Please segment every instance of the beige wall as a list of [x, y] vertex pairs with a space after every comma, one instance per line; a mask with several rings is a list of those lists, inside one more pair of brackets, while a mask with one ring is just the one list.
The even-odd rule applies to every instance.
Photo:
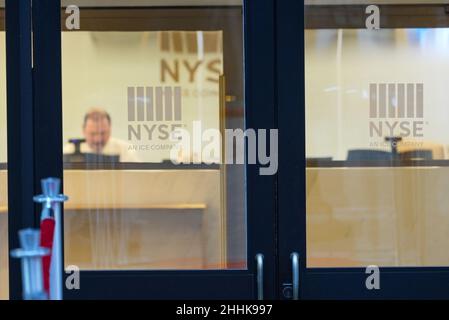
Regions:
[[6, 123], [6, 59], [5, 36], [5, 32], [0, 32], [0, 163], [6, 162], [7, 148]]
[[[64, 141], [81, 135], [81, 128], [83, 116], [87, 109], [92, 106], [102, 106], [110, 112], [114, 121], [113, 136], [127, 141], [127, 102], [126, 87], [131, 86], [155, 86], [162, 85], [160, 77], [160, 67], [161, 59], [165, 59], [173, 65], [175, 58], [180, 61], [187, 60], [192, 66], [199, 61], [198, 54], [163, 52], [159, 49], [158, 32], [64, 32], [62, 46], [63, 57], [62, 61], [63, 75], [63, 81]], [[163, 84], [168, 86], [179, 85], [185, 89], [184, 102], [184, 115], [183, 122], [191, 129], [191, 121], [198, 120], [202, 121], [204, 129], [211, 128], [219, 128], [218, 108], [219, 104], [218, 97], [219, 88], [217, 84], [204, 80], [208, 77], [218, 77], [208, 71], [206, 64], [212, 60], [220, 59], [222, 68], [223, 59], [222, 52], [203, 54], [204, 62], [198, 69], [197, 75], [193, 83], [189, 82], [188, 74], [185, 69], [181, 70], [180, 82], [168, 81]], [[0, 163], [6, 162], [6, 65], [5, 32], [0, 33]], [[143, 151], [139, 155], [142, 161], [159, 162], [168, 158], [167, 152]]]
[[369, 83], [424, 83], [424, 118], [423, 137], [416, 140], [441, 144], [445, 146], [449, 145], [449, 112], [447, 94], [447, 83], [449, 83], [449, 62], [446, 57], [449, 47], [449, 29], [404, 30], [381, 29], [376, 31], [360, 30], [332, 30], [306, 31], [306, 119], [307, 136], [306, 145], [308, 157], [324, 157], [331, 156], [335, 159], [345, 160], [348, 149], [372, 149], [372, 143], [382, 142], [381, 138], [371, 138], [369, 131]]
[[[64, 32], [62, 39], [63, 115], [63, 136], [65, 143], [70, 138], [81, 136], [81, 130], [84, 113], [92, 106], [104, 107], [111, 115], [113, 123], [113, 136], [129, 143], [129, 145], [165, 145], [174, 143], [167, 140], [128, 141], [127, 90], [128, 86], [181, 86], [183, 91], [182, 124], [192, 133], [192, 121], [200, 121], [204, 130], [210, 128], [219, 128], [219, 87], [217, 82], [207, 81], [208, 77], [218, 80], [219, 73], [211, 72], [207, 66], [211, 61], [218, 60], [217, 68], [222, 69], [223, 58], [221, 46], [221, 32], [214, 32], [218, 52], [212, 53], [195, 53], [167, 51], [162, 50], [160, 44], [160, 32]], [[169, 151], [140, 151], [138, 155], [141, 160], [147, 162], [160, 162], [169, 158]], [[164, 83], [161, 78], [161, 60], [166, 61], [173, 69], [176, 60], [179, 64], [179, 82], [167, 76]], [[192, 83], [185, 62], [191, 67], [200, 63]], [[184, 32], [183, 39], [185, 48], [186, 35]], [[162, 122], [168, 124], [174, 122]]]

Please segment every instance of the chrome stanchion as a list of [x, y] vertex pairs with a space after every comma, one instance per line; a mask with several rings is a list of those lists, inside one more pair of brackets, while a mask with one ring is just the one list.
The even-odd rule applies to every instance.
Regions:
[[40, 231], [32, 229], [24, 229], [19, 231], [19, 239], [21, 248], [10, 251], [12, 257], [21, 259], [22, 284], [23, 290], [23, 300], [47, 300], [47, 295], [44, 290], [42, 266], [42, 257], [49, 254], [49, 250], [45, 248], [40, 247]]
[[63, 296], [63, 272], [62, 243], [61, 205], [61, 203], [67, 201], [68, 197], [59, 193], [60, 191], [60, 180], [56, 178], [48, 178], [41, 181], [42, 190], [43, 194], [34, 197], [34, 201], [42, 204], [42, 210], [41, 217], [45, 217], [52, 214], [55, 220], [55, 224], [50, 271], [50, 300], [62, 300]]

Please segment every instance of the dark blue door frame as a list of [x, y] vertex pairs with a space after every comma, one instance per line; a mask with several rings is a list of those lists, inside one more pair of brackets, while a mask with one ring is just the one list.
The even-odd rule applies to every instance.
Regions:
[[414, 267], [380, 268], [380, 290], [368, 290], [364, 284], [367, 277], [366, 268], [306, 268], [306, 241], [305, 144], [305, 104], [304, 53], [304, 3], [299, 1], [279, 0], [277, 4], [277, 49], [276, 53], [278, 117], [279, 121], [280, 155], [280, 167], [278, 177], [279, 251], [279, 270], [280, 284], [278, 294], [282, 297], [282, 283], [291, 283], [292, 273], [290, 254], [295, 251], [300, 254], [300, 299], [449, 299], [449, 267]]
[[[38, 209], [32, 199], [34, 195], [40, 193], [40, 179], [49, 176], [59, 176], [62, 171], [62, 136], [61, 109], [56, 106], [61, 106], [61, 96], [60, 85], [61, 81], [60, 68], [54, 65], [54, 61], [60, 61], [60, 50], [48, 50], [52, 48], [60, 48], [60, 32], [56, 32], [60, 26], [60, 10], [48, 5], [54, 1], [44, 0], [33, 1], [33, 7], [30, 0], [17, 1], [6, 0], [5, 6], [6, 16], [7, 101], [8, 159], [8, 215], [9, 249], [19, 247], [17, 232], [21, 229], [38, 226]], [[9, 258], [10, 299], [21, 299], [21, 278], [18, 260]]]
[[[8, 104], [9, 206], [9, 230], [10, 248], [18, 247], [17, 232], [20, 228], [37, 226], [37, 211], [32, 201], [32, 196], [40, 191], [39, 180], [48, 176], [63, 177], [62, 156], [61, 39], [60, 0], [33, 0], [32, 10], [30, 1], [6, 0], [7, 27]], [[266, 299], [277, 298], [275, 292], [277, 269], [275, 236], [276, 232], [276, 176], [260, 176], [258, 167], [251, 165], [247, 167], [247, 252], [248, 270], [168, 271], [81, 271], [81, 290], [65, 291], [64, 297], [68, 299], [256, 299], [256, 274], [255, 255], [261, 252], [264, 256], [264, 290]], [[251, 128], [276, 129], [274, 45], [274, 0], [246, 0], [244, 8], [246, 127]], [[21, 282], [18, 261], [10, 260], [10, 299], [21, 299]], [[31, 67], [31, 51], [33, 55], [34, 68]], [[31, 27], [33, 31], [33, 43], [31, 43]]]
[[304, 271], [306, 263], [305, 231], [306, 227], [305, 220], [305, 121], [303, 107], [304, 103], [303, 32], [302, 26], [303, 6], [302, 1], [278, 0], [276, 4], [276, 69], [278, 117], [279, 135], [279, 154], [278, 191], [279, 255], [278, 253], [279, 275], [278, 296], [285, 300], [284, 293], [292, 284], [292, 264], [290, 256], [294, 252], [299, 253], [300, 272], [300, 284], [304, 282]]
[[[244, 9], [245, 41], [246, 120], [248, 128], [279, 128], [279, 174], [273, 177], [259, 176], [257, 167], [249, 166], [247, 171], [248, 215], [248, 270], [228, 271], [115, 271], [81, 272], [82, 290], [65, 292], [65, 299], [97, 298], [102, 299], [150, 298], [159, 299], [255, 299], [255, 254], [262, 253], [265, 257], [264, 292], [267, 299], [283, 298], [284, 290], [292, 281], [291, 252], [300, 253], [300, 299], [390, 299], [449, 298], [449, 267], [407, 268], [381, 268], [381, 289], [369, 291], [364, 285], [366, 277], [365, 268], [306, 268], [305, 145], [304, 56], [304, 6], [299, 1], [277, 0], [246, 0]], [[31, 0], [6, 0], [6, 23], [8, 134], [9, 248], [18, 248], [17, 230], [37, 225], [37, 217], [32, 196], [40, 191], [39, 179], [50, 175], [62, 177], [62, 141], [60, 3], [54, 0], [34, 0], [31, 10]], [[10, 299], [21, 299], [21, 280], [18, 260], [9, 259]], [[34, 69], [32, 69], [31, 27], [34, 32]], [[33, 27], [30, 19], [33, 12]]]
[[[33, 93], [31, 47], [31, 0], [20, 1], [6, 0], [6, 23], [5, 27], [6, 33], [7, 85], [7, 105], [8, 167], [8, 227], [9, 249], [19, 247], [17, 233], [21, 228], [33, 227], [35, 223], [34, 210], [34, 204], [32, 198], [35, 193], [34, 184], [34, 129]], [[10, 299], [21, 299], [21, 286], [20, 263], [17, 259], [9, 259], [9, 275]]]

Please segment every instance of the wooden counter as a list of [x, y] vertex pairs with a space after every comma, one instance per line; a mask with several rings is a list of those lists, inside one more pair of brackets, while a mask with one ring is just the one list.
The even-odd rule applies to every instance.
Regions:
[[[221, 210], [220, 170], [64, 170], [64, 193], [70, 197], [64, 206], [65, 252], [66, 264], [74, 264], [85, 269], [191, 269], [220, 268], [223, 264], [224, 254], [222, 250], [226, 237], [223, 226], [223, 214]], [[0, 199], [0, 211], [7, 212], [6, 193]], [[0, 186], [6, 186], [6, 173], [0, 176]]]
[[222, 218], [220, 192], [220, 175], [218, 170], [64, 170], [64, 193], [71, 198], [65, 205], [65, 233], [66, 263], [78, 265], [83, 268], [106, 269], [126, 268], [201, 269], [220, 264], [222, 257], [221, 246], [225, 236], [221, 232]]
[[365, 266], [372, 264], [387, 266], [449, 266], [449, 251], [447, 247], [449, 240], [449, 167], [423, 167], [375, 167], [367, 168], [353, 167], [327, 168], [319, 167], [306, 169], [307, 229], [308, 266]]
[[[222, 261], [222, 244], [224, 240], [220, 207], [219, 170], [154, 170], [150, 171], [130, 170], [121, 171], [105, 170], [84, 171], [68, 169], [65, 173], [65, 193], [71, 197], [65, 206], [66, 251], [67, 262], [90, 268], [220, 268]], [[369, 264], [377, 264], [385, 266], [434, 266], [449, 265], [449, 195], [449, 166], [423, 166], [419, 165], [414, 167], [318, 167], [306, 169], [307, 185], [307, 232], [308, 262], [310, 266], [365, 266]], [[6, 213], [6, 172], [0, 171], [0, 209]], [[231, 212], [241, 206], [236, 204]]]

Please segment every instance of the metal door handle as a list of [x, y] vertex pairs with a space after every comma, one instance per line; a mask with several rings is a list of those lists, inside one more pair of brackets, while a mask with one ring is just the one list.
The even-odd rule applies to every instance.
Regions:
[[256, 257], [257, 273], [257, 280], [256, 278], [257, 284], [257, 299], [259, 300], [263, 300], [264, 293], [263, 290], [263, 283], [264, 285], [263, 276], [263, 261], [264, 257], [263, 254], [259, 254], [256, 254], [255, 259]]
[[294, 300], [298, 300], [299, 298], [299, 255], [297, 252], [293, 252], [290, 256], [292, 263], [292, 287], [293, 291], [292, 298]]

